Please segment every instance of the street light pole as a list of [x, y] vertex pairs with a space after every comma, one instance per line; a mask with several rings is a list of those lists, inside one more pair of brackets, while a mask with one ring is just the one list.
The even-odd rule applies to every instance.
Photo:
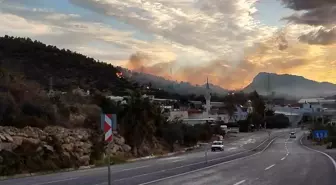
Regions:
[[205, 162], [208, 163], [208, 144], [206, 144], [205, 149]]

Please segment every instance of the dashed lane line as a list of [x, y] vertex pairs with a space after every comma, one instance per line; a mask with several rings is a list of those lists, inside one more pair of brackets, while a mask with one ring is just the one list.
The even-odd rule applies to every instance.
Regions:
[[[235, 159], [228, 161], [224, 161], [226, 162], [219, 163], [209, 166], [202, 168], [201, 168], [178, 174], [166, 177], [154, 180], [140, 184], [138, 185], [146, 185], [156, 183], [165, 180], [178, 177], [197, 172], [203, 170], [209, 169], [214, 167], [229, 163], [236, 161], [242, 160], [259, 154], [264, 152], [264, 151], [277, 139], [275, 138], [269, 142], [263, 150], [254, 154], [250, 155], [240, 158]], [[262, 145], [261, 143], [257, 148]], [[266, 140], [262, 143], [264, 143], [268, 140]]]
[[274, 164], [272, 165], [271, 165], [266, 168], [265, 167], [265, 171], [270, 169], [276, 165]]
[[238, 182], [233, 185], [239, 185], [245, 182], [247, 180], [242, 180]]

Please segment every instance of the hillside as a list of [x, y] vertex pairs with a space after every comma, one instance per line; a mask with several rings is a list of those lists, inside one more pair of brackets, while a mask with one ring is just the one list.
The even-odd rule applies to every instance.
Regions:
[[322, 83], [307, 79], [301, 76], [290, 75], [286, 74], [282, 75], [275, 74], [262, 72], [257, 75], [253, 80], [251, 84], [244, 88], [243, 92], [251, 92], [255, 90], [261, 94], [267, 94], [268, 83], [269, 81], [269, 90], [275, 92], [275, 96], [283, 96], [295, 98], [310, 97], [330, 96], [336, 94], [336, 84], [328, 83], [323, 81]]
[[[187, 82], [180, 82], [169, 80], [166, 79], [162, 77], [144, 73], [131, 71], [126, 69], [122, 69], [126, 76], [128, 76], [130, 80], [132, 80], [140, 84], [151, 84], [152, 86], [153, 87], [162, 89], [165, 91], [172, 93], [177, 93], [181, 95], [187, 95], [191, 94], [200, 95], [204, 95], [206, 89], [206, 83], [202, 85], [194, 85]], [[212, 93], [219, 95], [224, 95], [229, 91], [213, 84], [209, 83]]]
[[[112, 157], [112, 162], [122, 162], [128, 158], [162, 154], [171, 151], [178, 150], [182, 147], [187, 147], [196, 145], [198, 141], [209, 141], [218, 129], [210, 130], [207, 125], [191, 126], [175, 121], [176, 124], [167, 124], [167, 117], [163, 114], [160, 106], [141, 96], [145, 93], [149, 93], [158, 97], [173, 98], [179, 98], [179, 95], [170, 93], [154, 88], [142, 88], [138, 84], [130, 82], [120, 73], [119, 68], [106, 64], [97, 62], [93, 59], [67, 50], [61, 50], [53, 46], [48, 46], [42, 43], [23, 38], [6, 37], [0, 37], [0, 141], [1, 145], [0, 156], [2, 163], [0, 167], [0, 176], [22, 173], [33, 173], [39, 171], [54, 171], [64, 168], [76, 168], [89, 165], [104, 165], [107, 160], [103, 154], [108, 152]], [[116, 113], [118, 121], [117, 133], [113, 133], [114, 142], [107, 148], [100, 126], [101, 113]], [[124, 95], [129, 94], [128, 101], [123, 104], [119, 104], [106, 98], [106, 94]], [[52, 96], [47, 91], [50, 76], [53, 80], [53, 89], [63, 91]], [[82, 93], [78, 86], [85, 90], [92, 89], [90, 95]], [[76, 91], [72, 91], [75, 86]]]
[[49, 88], [50, 77], [52, 77], [54, 89], [65, 91], [78, 86], [84, 89], [97, 89], [101, 91], [105, 91], [117, 95], [124, 94], [126, 89], [134, 89], [133, 85], [125, 79], [116, 77], [116, 73], [119, 71], [113, 66], [105, 63], [99, 62], [93, 59], [71, 51], [70, 50], [60, 49], [54, 46], [46, 45], [37, 41], [33, 41], [28, 38], [17, 38], [7, 36], [3, 37], [0, 37], [0, 67], [10, 71], [24, 75], [27, 79], [36, 81], [45, 88]]

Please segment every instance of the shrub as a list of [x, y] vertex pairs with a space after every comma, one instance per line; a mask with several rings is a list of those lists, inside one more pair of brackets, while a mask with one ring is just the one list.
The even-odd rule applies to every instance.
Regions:
[[13, 123], [10, 124], [10, 126], [14, 126], [19, 128], [23, 128], [27, 126], [35, 127], [43, 129], [44, 128], [49, 125], [49, 124], [50, 123], [45, 120], [35, 116], [20, 116], [20, 117], [16, 119]]
[[30, 102], [26, 102], [21, 106], [21, 110], [24, 115], [29, 116], [38, 117], [42, 119], [44, 119], [49, 122], [53, 122], [53, 124], [56, 120], [56, 116], [54, 111], [54, 107], [47, 103], [47, 102], [43, 104], [34, 104]]
[[2, 123], [4, 125], [10, 125], [20, 113], [16, 103], [13, 97], [8, 93], [0, 93], [0, 123]]
[[267, 128], [286, 128], [290, 126], [290, 123], [288, 117], [286, 117], [286, 116], [282, 114], [280, 114], [270, 117], [269, 116], [266, 120], [267, 124]]
[[182, 130], [182, 126], [181, 124], [177, 124], [171, 123], [172, 124], [167, 124], [160, 129], [160, 131], [164, 140], [169, 144], [171, 152], [172, 151], [174, 150], [174, 144], [177, 142], [181, 144], [183, 143], [183, 138], [184, 134]]

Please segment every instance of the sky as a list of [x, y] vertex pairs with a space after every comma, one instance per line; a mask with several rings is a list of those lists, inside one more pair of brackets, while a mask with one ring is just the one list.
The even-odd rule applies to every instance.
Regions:
[[66, 48], [86, 55], [101, 61], [160, 76], [177, 81], [187, 81], [194, 84], [203, 84], [208, 76], [211, 83], [219, 85], [227, 89], [240, 89], [250, 83], [254, 76], [260, 72], [271, 72], [281, 74], [291, 74], [303, 76], [312, 80], [336, 83], [336, 27], [336, 0], [181, 0], [8, 0], [0, 0], [0, 36], [6, 35], [24, 37], [29, 37], [60, 48]]

